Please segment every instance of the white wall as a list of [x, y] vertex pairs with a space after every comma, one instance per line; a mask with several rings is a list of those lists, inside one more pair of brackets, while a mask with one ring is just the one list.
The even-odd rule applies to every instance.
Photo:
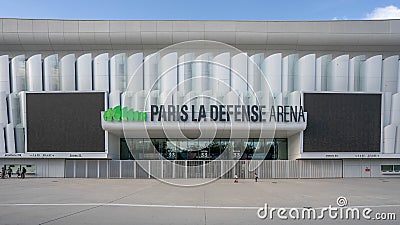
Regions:
[[288, 138], [288, 158], [289, 160], [293, 160], [297, 159], [300, 155], [300, 154], [302, 147], [302, 132], [297, 133], [289, 137]]
[[[393, 177], [400, 177], [400, 175], [385, 175], [381, 173], [381, 165], [400, 165], [400, 159], [343, 159], [343, 177], [345, 178], [356, 177], [363, 177], [367, 178], [372, 177], [379, 177], [383, 178], [384, 177], [388, 178]], [[371, 171], [366, 171], [367, 167]]]

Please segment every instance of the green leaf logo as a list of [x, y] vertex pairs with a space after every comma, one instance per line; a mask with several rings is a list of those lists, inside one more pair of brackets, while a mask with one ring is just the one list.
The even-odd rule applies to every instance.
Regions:
[[133, 109], [129, 109], [125, 107], [121, 109], [121, 106], [117, 106], [113, 108], [110, 108], [104, 112], [103, 119], [106, 121], [111, 122], [116, 121], [114, 122], [127, 121], [146, 121], [147, 119], [147, 113], [145, 112], [134, 111]]

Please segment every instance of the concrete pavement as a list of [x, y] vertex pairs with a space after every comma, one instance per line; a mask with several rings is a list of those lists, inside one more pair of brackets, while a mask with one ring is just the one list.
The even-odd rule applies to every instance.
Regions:
[[[400, 217], [400, 179], [290, 179], [262, 180], [256, 183], [252, 180], [240, 180], [238, 184], [234, 184], [232, 180], [218, 180], [205, 185], [190, 187], [182, 187], [170, 185], [153, 179], [41, 179], [31, 178], [23, 180], [19, 179], [8, 179], [0, 180], [0, 224], [399, 224], [397, 220], [386, 221], [368, 220], [334, 220], [327, 218], [320, 220], [279, 220], [275, 214], [274, 219], [261, 220], [257, 216], [257, 209], [267, 203], [271, 207], [277, 208], [282, 207], [288, 208], [293, 207], [300, 209], [312, 207], [317, 208], [332, 206], [336, 206], [336, 199], [340, 196], [346, 197], [348, 201], [348, 206], [371, 207], [374, 212], [393, 212]], [[172, 182], [191, 182], [187, 181], [168, 180]]]

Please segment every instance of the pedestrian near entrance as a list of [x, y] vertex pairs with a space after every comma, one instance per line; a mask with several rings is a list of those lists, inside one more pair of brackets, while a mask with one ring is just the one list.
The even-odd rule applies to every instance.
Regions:
[[17, 178], [21, 178], [20, 177], [21, 172], [19, 168], [18, 168], [16, 172], [17, 176]]
[[21, 178], [24, 179], [25, 177], [26, 171], [25, 167], [22, 167], [22, 169]]
[[234, 178], [234, 183], [238, 183], [238, 177], [235, 173]]
[[254, 172], [255, 183], [256, 182], [258, 182], [258, 176], [257, 172]]
[[8, 176], [8, 178], [11, 178], [12, 172], [12, 171], [11, 167], [9, 167], [7, 172]]
[[5, 177], [5, 167], [2, 167], [1, 172], [1, 178], [4, 179]]

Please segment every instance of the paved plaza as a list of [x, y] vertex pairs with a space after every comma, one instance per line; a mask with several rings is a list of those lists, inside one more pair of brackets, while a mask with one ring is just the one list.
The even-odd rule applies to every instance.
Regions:
[[0, 224], [398, 224], [400, 219], [387, 221], [370, 219], [352, 220], [334, 220], [327, 217], [321, 220], [296, 220], [292, 219], [280, 220], [275, 213], [273, 219], [262, 220], [257, 217], [257, 210], [266, 204], [270, 207], [278, 208], [282, 207], [302, 209], [307, 208], [337, 207], [336, 199], [340, 196], [346, 197], [349, 207], [356, 207], [363, 208], [370, 207], [373, 211], [370, 215], [377, 213], [393, 213], [400, 217], [400, 179], [287, 179], [261, 180], [257, 183], [252, 180], [240, 180], [235, 185], [232, 180], [217, 180], [204, 185], [190, 186], [194, 181], [199, 184], [200, 180], [168, 180], [167, 182], [182, 184], [187, 186], [172, 185], [153, 179], [50, 179], [28, 178], [24, 180], [14, 178], [0, 180]]

